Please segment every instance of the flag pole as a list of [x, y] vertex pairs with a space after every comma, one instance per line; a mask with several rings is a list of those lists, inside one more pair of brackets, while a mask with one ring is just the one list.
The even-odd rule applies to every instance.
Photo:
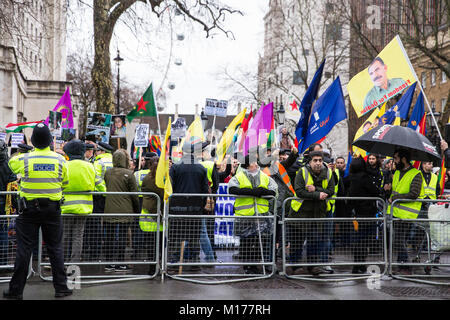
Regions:
[[398, 34], [396, 37], [400, 45], [400, 47], [402, 51], [413, 74], [425, 99], [427, 105], [433, 120], [436, 126], [437, 131], [441, 140], [443, 140], [443, 138], [441, 132], [440, 132], [438, 124], [435, 118], [424, 90], [423, 89], [422, 85], [411, 63], [408, 55]]

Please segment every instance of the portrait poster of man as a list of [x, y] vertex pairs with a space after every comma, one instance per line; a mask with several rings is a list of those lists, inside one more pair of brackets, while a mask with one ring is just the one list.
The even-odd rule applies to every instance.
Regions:
[[387, 101], [401, 93], [411, 85], [416, 82], [415, 74], [410, 64], [409, 59], [404, 50], [399, 36], [396, 36], [380, 53], [376, 58], [372, 60], [368, 67], [359, 73], [350, 80], [347, 86], [348, 91], [352, 105], [358, 117], [360, 117], [374, 109], [381, 106]]
[[113, 138], [125, 138], [126, 136], [126, 123], [125, 118], [126, 120], [126, 115], [113, 115], [112, 117], [112, 121], [110, 133], [110, 137]]
[[112, 115], [108, 114], [92, 112], [88, 112], [87, 126], [86, 135], [86, 139], [92, 141], [97, 142], [102, 142], [109, 143], [110, 130]]
[[53, 111], [49, 111], [49, 128], [51, 133], [53, 137], [60, 137], [62, 132], [62, 113], [60, 112]]

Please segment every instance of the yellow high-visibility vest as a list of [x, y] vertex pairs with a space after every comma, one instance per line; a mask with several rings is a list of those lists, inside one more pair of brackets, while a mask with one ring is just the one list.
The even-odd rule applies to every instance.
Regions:
[[14, 157], [9, 160], [9, 166], [15, 174], [21, 174], [20, 189], [20, 197], [24, 197], [27, 201], [38, 198], [47, 198], [53, 201], [59, 201], [62, 197], [62, 186], [68, 184], [68, 180], [66, 160], [60, 155], [52, 151], [48, 147], [43, 149], [36, 149], [29, 153], [25, 153]]
[[[251, 197], [246, 197], [242, 198], [236, 198], [234, 206], [236, 216], [253, 216], [255, 213], [255, 198]], [[243, 171], [241, 171], [236, 174], [236, 177], [239, 183], [239, 188], [248, 188], [252, 189], [252, 185], [250, 181]], [[256, 204], [258, 213], [261, 214], [267, 213], [269, 210], [269, 200], [262, 198], [256, 198]], [[261, 171], [259, 172], [260, 184], [258, 187], [262, 187], [268, 190], [269, 181], [269, 177]]]
[[425, 178], [423, 179], [424, 193], [424, 198], [427, 197], [434, 200], [436, 199], [436, 190], [438, 182], [438, 178], [436, 174], [432, 173], [431, 172], [431, 176], [430, 183], [428, 184], [426, 183]]
[[[306, 167], [303, 167], [299, 170], [301, 170], [303, 178], [305, 182], [305, 185], [313, 185], [313, 179]], [[328, 187], [329, 182], [332, 178], [332, 173], [331, 169], [327, 168], [327, 179], [322, 180], [322, 188], [325, 189]], [[299, 211], [302, 205], [304, 200], [292, 200], [291, 203], [291, 207], [295, 212]], [[327, 200], [327, 211], [331, 211], [331, 206], [330, 202], [332, 201]]]
[[[393, 177], [392, 188], [392, 192], [391, 197], [395, 195], [401, 194], [405, 194], [409, 192], [411, 183], [414, 178], [419, 172], [422, 177], [423, 181], [423, 177], [422, 172], [414, 168], [410, 168], [404, 175], [401, 180], [399, 179], [400, 175], [400, 171], [396, 170]], [[394, 205], [393, 214], [394, 217], [402, 219], [416, 219], [419, 214], [421, 206], [421, 202], [399, 202]], [[424, 183], [422, 183], [420, 194], [418, 199], [424, 199]], [[387, 213], [390, 214], [391, 212], [391, 205], [389, 205]]]
[[[95, 170], [89, 162], [82, 160], [72, 160], [67, 163], [69, 182], [64, 188], [64, 192], [78, 192], [97, 191], [102, 192], [106, 191], [103, 181], [100, 177], [96, 175]], [[61, 210], [62, 214], [72, 214], [87, 215], [93, 212], [93, 195], [87, 195], [65, 194], [63, 203], [61, 206]]]

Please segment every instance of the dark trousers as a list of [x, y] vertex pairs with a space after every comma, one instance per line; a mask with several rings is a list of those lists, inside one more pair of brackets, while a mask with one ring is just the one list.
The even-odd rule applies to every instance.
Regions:
[[[85, 229], [83, 238], [84, 240], [83, 247], [87, 253], [87, 260], [96, 260], [100, 259], [102, 237], [101, 218], [97, 217], [88, 216], [86, 220]], [[100, 195], [95, 195], [93, 201], [93, 213], [104, 213], [105, 201], [105, 197]]]
[[409, 236], [412, 223], [400, 220], [398, 221], [394, 221], [394, 244], [393, 242], [394, 249], [397, 253], [397, 262], [408, 262], [408, 254], [406, 244], [407, 240]]
[[10, 282], [10, 292], [16, 294], [22, 294], [24, 289], [28, 273], [30, 260], [33, 248], [38, 244], [37, 242], [39, 231], [41, 227], [43, 237], [52, 268], [53, 284], [56, 291], [67, 290], [66, 279], [66, 275], [64, 269], [64, 259], [62, 239], [63, 231], [61, 214], [59, 202], [50, 201], [47, 206], [34, 207], [28, 206], [16, 220], [17, 249], [14, 269], [14, 273]]
[[1, 219], [0, 222], [0, 266], [7, 265], [8, 263], [8, 224], [7, 219]]
[[169, 254], [170, 262], [175, 263], [180, 261], [181, 244], [185, 241], [185, 252], [188, 254], [183, 257], [184, 262], [199, 262], [200, 244], [199, 240], [201, 228], [201, 218], [172, 218], [170, 222], [168, 244], [169, 242]]
[[300, 262], [302, 259], [303, 245], [306, 239], [306, 249], [307, 263], [318, 263], [322, 252], [325, 250], [325, 241], [326, 237], [324, 225], [324, 222], [316, 221], [311, 222], [291, 222], [287, 227], [287, 238], [290, 245], [288, 261], [292, 263]]
[[358, 231], [355, 232], [353, 237], [354, 241], [352, 248], [353, 258], [354, 256], [354, 262], [365, 262], [367, 257], [369, 248], [373, 245], [373, 235], [375, 234], [377, 226], [375, 220], [374, 222], [362, 221], [358, 221]]
[[125, 261], [125, 250], [127, 242], [128, 236], [129, 223], [114, 223], [104, 222], [105, 240], [104, 247], [105, 257], [107, 261], [112, 261], [115, 259], [115, 255], [117, 255], [117, 261]]

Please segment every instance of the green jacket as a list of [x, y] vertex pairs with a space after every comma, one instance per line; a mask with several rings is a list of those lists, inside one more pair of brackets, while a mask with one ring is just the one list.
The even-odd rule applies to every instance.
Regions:
[[334, 179], [330, 179], [327, 189], [323, 189], [322, 184], [322, 180], [327, 179], [327, 169], [324, 165], [319, 175], [316, 175], [312, 170], [308, 163], [306, 167], [313, 179], [313, 184], [316, 190], [313, 192], [308, 192], [300, 169], [296, 175], [294, 187], [297, 197], [305, 200], [300, 208], [299, 212], [296, 212], [291, 209], [289, 215], [292, 218], [322, 218], [326, 217], [327, 205], [325, 200], [320, 200], [320, 192], [324, 192], [328, 194], [329, 199], [334, 193], [335, 184]]
[[[121, 150], [117, 150], [113, 156], [113, 168], [106, 171], [104, 179], [106, 186], [108, 192], [137, 192], [137, 184], [133, 172], [128, 169], [129, 159], [125, 151]], [[122, 214], [133, 213], [139, 214], [139, 200], [138, 195], [107, 195], [106, 198], [104, 213], [120, 213]], [[105, 217], [102, 221], [112, 223], [124, 223], [133, 221], [134, 217]]]

